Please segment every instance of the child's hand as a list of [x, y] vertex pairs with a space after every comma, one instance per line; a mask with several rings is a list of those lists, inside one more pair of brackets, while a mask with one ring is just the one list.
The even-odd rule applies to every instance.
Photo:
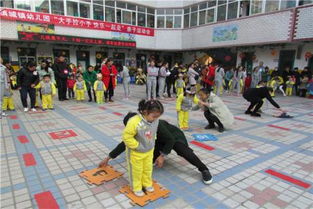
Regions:
[[111, 158], [110, 157], [106, 157], [105, 159], [100, 162], [98, 166], [99, 168], [102, 167], [106, 167], [107, 166], [109, 161], [110, 161]]

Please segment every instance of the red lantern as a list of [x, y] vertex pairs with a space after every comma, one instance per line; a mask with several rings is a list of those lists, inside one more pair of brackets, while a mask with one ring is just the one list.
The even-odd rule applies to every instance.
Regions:
[[239, 54], [239, 56], [241, 59], [245, 58], [245, 52], [244, 54], [243, 52]]
[[312, 53], [310, 52], [306, 52], [305, 54], [305, 58], [306, 60], [311, 58], [312, 57]]
[[227, 62], [231, 61], [232, 57], [228, 55], [224, 57], [224, 60]]

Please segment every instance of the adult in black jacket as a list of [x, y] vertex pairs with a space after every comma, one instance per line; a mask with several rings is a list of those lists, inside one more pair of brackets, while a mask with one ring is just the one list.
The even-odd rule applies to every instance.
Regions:
[[167, 91], [168, 97], [171, 97], [171, 89], [173, 85], [173, 93], [177, 94], [176, 93], [175, 82], [178, 77], [179, 71], [178, 72], [179, 67], [178, 64], [174, 64], [176, 65], [170, 70], [170, 74], [167, 78], [166, 76], [166, 81]]
[[[259, 116], [262, 116], [258, 113], [257, 113], [263, 104], [263, 99], [265, 98], [275, 107], [279, 110], [283, 112], [283, 110], [281, 110], [279, 105], [273, 100], [270, 94], [273, 90], [272, 88], [268, 87], [262, 87], [260, 88], [250, 88], [245, 91], [243, 95], [243, 96], [246, 100], [250, 102], [250, 105], [246, 111], [245, 114], [251, 114], [251, 116], [261, 117]], [[253, 112], [252, 110], [253, 108]]]
[[67, 80], [69, 73], [69, 69], [65, 61], [65, 57], [62, 55], [60, 55], [56, 60], [52, 68], [55, 74], [56, 84], [57, 82], [58, 93], [59, 101], [69, 100], [66, 98], [67, 86]]
[[18, 72], [17, 77], [17, 87], [20, 91], [20, 95], [22, 103], [24, 108], [24, 112], [28, 111], [27, 99], [27, 95], [28, 93], [31, 101], [31, 109], [32, 111], [36, 111], [35, 107], [36, 93], [35, 87], [39, 82], [39, 75], [37, 71], [36, 70], [36, 65], [33, 61], [29, 61], [24, 68], [23, 68]]
[[[202, 163], [200, 159], [196, 156], [192, 149], [188, 145], [187, 140], [183, 132], [177, 127], [171, 124], [164, 120], [159, 120], [159, 124], [157, 132], [157, 137], [154, 150], [154, 157], [153, 161], [156, 162], [158, 167], [162, 167], [165, 159], [164, 157], [169, 154], [173, 150], [180, 156], [187, 160], [191, 164], [198, 168], [198, 169], [202, 174], [203, 182], [206, 184], [210, 184], [212, 181], [212, 177], [206, 165]], [[110, 160], [115, 158], [125, 151], [126, 148], [124, 142], [121, 142], [110, 152], [108, 157], [103, 160], [99, 165], [99, 167], [106, 166]], [[128, 120], [132, 117], [138, 113], [128, 113], [123, 120], [125, 126]]]

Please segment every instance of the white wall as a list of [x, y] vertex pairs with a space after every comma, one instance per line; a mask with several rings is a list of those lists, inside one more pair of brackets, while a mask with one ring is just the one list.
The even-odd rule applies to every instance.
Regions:
[[[265, 47], [263, 48], [257, 47], [254, 49], [248, 51], [250, 52], [254, 51], [256, 56], [256, 60], [254, 61], [253, 66], [257, 66], [260, 61], [264, 61], [264, 66], [268, 66], [271, 69], [278, 67], [279, 59], [279, 55], [281, 50], [296, 50], [296, 56], [298, 52], [298, 48], [299, 44], [287, 44], [286, 46], [282, 47]], [[312, 52], [313, 52], [313, 43], [306, 43], [302, 44], [301, 42], [302, 48], [302, 49], [300, 53], [300, 59], [295, 58], [294, 67], [299, 67], [297, 68], [302, 69], [306, 66], [307, 66], [308, 62], [305, 58], [305, 54], [307, 51]], [[237, 56], [237, 64], [238, 66], [241, 62], [241, 58], [239, 56], [241, 52], [245, 52], [245, 50], [241, 51], [238, 51]], [[275, 55], [272, 54], [272, 51], [276, 51]]]
[[[290, 10], [282, 12], [266, 15], [255, 16], [232, 21], [224, 22], [226, 23], [213, 24], [195, 28], [183, 30], [182, 36], [182, 48], [186, 49], [209, 48], [226, 46], [226, 47], [239, 45], [258, 44], [268, 43], [281, 41], [282, 42], [287, 42], [289, 37], [290, 23], [291, 16], [292, 14]], [[213, 42], [213, 35], [214, 27], [227, 26], [230, 25], [236, 25], [238, 29], [237, 36], [237, 40]]]

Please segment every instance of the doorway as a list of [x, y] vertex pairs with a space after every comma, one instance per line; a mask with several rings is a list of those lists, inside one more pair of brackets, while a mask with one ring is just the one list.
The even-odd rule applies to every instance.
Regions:
[[90, 59], [89, 55], [89, 51], [77, 51], [77, 68], [80, 64], [82, 66], [83, 72], [86, 71], [86, 70], [90, 64], [90, 60], [88, 59]]
[[32, 62], [36, 63], [36, 49], [34, 48], [17, 48], [18, 56], [19, 65], [21, 66], [25, 66], [26, 63], [30, 61], [34, 61]]
[[293, 69], [294, 63], [296, 52], [296, 50], [281, 50], [280, 53], [279, 58], [279, 62], [278, 69], [279, 73], [282, 73], [285, 68], [288, 67], [290, 68], [288, 69]]
[[312, 71], [313, 73], [313, 57], [311, 57], [308, 61], [308, 67], [311, 73]]
[[244, 51], [243, 56], [241, 60], [241, 64], [246, 70], [246, 71], [251, 73], [252, 72], [253, 64], [254, 52], [245, 52]]

